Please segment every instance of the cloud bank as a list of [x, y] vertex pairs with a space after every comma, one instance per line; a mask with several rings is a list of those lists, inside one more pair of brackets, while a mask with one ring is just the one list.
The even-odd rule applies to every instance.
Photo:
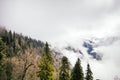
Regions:
[[43, 40], [52, 42], [53, 41], [59, 41], [59, 39], [63, 39], [63, 41], [65, 37], [72, 38], [80, 36], [82, 37], [95, 36], [99, 37], [111, 35], [115, 35], [120, 33], [119, 28], [120, 24], [120, 1], [118, 0], [73, 0], [50, 0], [52, 1], [46, 0], [0, 0], [0, 25], [5, 26], [8, 28], [32, 37]]
[[[81, 59], [81, 63], [83, 68], [84, 74], [86, 71], [86, 67], [88, 62], [89, 63], [91, 67], [92, 73], [93, 71], [94, 80], [98, 79], [103, 80], [115, 80], [113, 79], [117, 76], [119, 79], [120, 77], [120, 71], [119, 69], [120, 65], [119, 61], [120, 63], [120, 56], [119, 52], [120, 54], [120, 48], [119, 50], [120, 44], [120, 39], [113, 41], [113, 43], [105, 44], [103, 46], [103, 43], [100, 44], [99, 42], [97, 47], [94, 47], [94, 50], [96, 53], [101, 55], [102, 53], [103, 58], [102, 56], [102, 60], [99, 61], [95, 59], [87, 53], [87, 49], [84, 47], [83, 46], [82, 40], [76, 41], [78, 42], [70, 43], [66, 43], [66, 42], [62, 44], [61, 42], [59, 46], [59, 43], [55, 44], [54, 43], [54, 47], [56, 45], [60, 52], [63, 53], [64, 56], [67, 56], [72, 66], [72, 68], [77, 60], [77, 58], [80, 58]], [[76, 49], [80, 50], [83, 54], [82, 56], [80, 53], [76, 53], [72, 51], [67, 50], [66, 51], [65, 46], [70, 46], [75, 48]], [[108, 40], [106, 43], [109, 42]], [[104, 40], [106, 38], [105, 36]]]

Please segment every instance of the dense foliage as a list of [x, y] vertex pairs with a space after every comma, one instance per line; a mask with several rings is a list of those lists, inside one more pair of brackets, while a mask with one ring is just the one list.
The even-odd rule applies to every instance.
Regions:
[[[39, 57], [37, 56], [41, 56], [43, 54], [43, 50], [44, 44], [42, 41], [30, 38], [31, 37], [24, 36], [21, 34], [16, 33], [5, 29], [0, 27], [0, 80], [23, 80], [27, 79], [31, 80], [30, 79], [34, 80], [35, 79], [37, 80], [37, 76], [36, 71], [37, 73], [38, 64], [37, 64]], [[34, 72], [34, 76], [33, 74]]]
[[6, 47], [3, 41], [0, 39], [0, 80], [5, 79], [5, 78], [4, 75], [5, 77], [5, 73], [4, 60], [6, 51]]
[[84, 80], [84, 76], [81, 64], [79, 57], [72, 71], [71, 76], [71, 80]]
[[44, 52], [44, 54], [42, 56], [40, 60], [39, 68], [38, 77], [40, 77], [40, 80], [54, 80], [53, 71], [54, 73], [54, 68], [52, 62], [52, 58], [48, 44], [47, 42], [45, 45]]
[[63, 56], [61, 64], [59, 76], [59, 80], [70, 80], [70, 65], [68, 61], [68, 58], [64, 56]]
[[10, 57], [14, 56], [18, 54], [22, 51], [24, 51], [28, 48], [40, 48], [44, 46], [44, 43], [42, 41], [38, 40], [38, 41], [35, 39], [33, 39], [27, 36], [22, 36], [22, 34], [18, 34], [14, 32], [13, 33], [10, 31], [5, 30], [7, 29], [1, 28], [0, 29], [2, 29], [1, 33], [0, 31], [0, 36], [5, 44], [6, 44], [7, 48], [7, 56]]
[[93, 80], [93, 74], [90, 68], [90, 66], [91, 65], [87, 64], [87, 69], [86, 76], [86, 80]]

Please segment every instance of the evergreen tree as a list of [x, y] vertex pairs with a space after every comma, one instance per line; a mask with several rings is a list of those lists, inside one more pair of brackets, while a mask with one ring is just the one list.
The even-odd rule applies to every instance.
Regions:
[[4, 58], [6, 54], [6, 48], [5, 44], [1, 39], [0, 37], [0, 64], [1, 62]]
[[9, 58], [5, 65], [5, 68], [6, 72], [5, 70], [6, 74], [7, 80], [12, 80], [12, 75], [13, 69], [13, 65], [10, 59]]
[[90, 68], [90, 67], [89, 63], [87, 66], [86, 79], [87, 80], [93, 80], [93, 75], [92, 77], [93, 74]]
[[13, 39], [11, 29], [9, 32], [9, 41], [10, 39], [9, 43], [11, 44], [12, 40]]
[[71, 76], [71, 80], [84, 80], [84, 76], [83, 71], [81, 65], [79, 57], [72, 71]]
[[62, 60], [61, 64], [62, 62], [60, 69], [59, 76], [59, 80], [70, 80], [70, 68], [69, 64], [68, 59], [67, 57], [63, 56]]
[[3, 41], [0, 39], [0, 80], [5, 80], [5, 74], [4, 63], [4, 59], [6, 55], [6, 47]]
[[49, 46], [47, 42], [46, 42], [45, 46], [44, 51], [49, 61], [52, 63], [52, 58]]
[[54, 80], [54, 76], [53, 75], [54, 69], [53, 65], [51, 61], [52, 61], [52, 58], [48, 44], [47, 42], [45, 45], [44, 52], [40, 60], [39, 68], [38, 77], [40, 77], [40, 80]]

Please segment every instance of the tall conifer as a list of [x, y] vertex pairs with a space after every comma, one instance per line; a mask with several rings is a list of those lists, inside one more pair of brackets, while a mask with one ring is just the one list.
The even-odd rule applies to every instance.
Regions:
[[87, 69], [86, 76], [86, 80], [93, 80], [93, 75], [92, 77], [93, 74], [90, 68], [90, 66], [91, 65], [87, 64]]
[[61, 64], [59, 76], [59, 80], [70, 80], [70, 68], [69, 64], [68, 59], [67, 57], [63, 56]]
[[52, 62], [52, 58], [49, 47], [47, 42], [46, 42], [43, 55], [42, 56], [40, 60], [39, 68], [38, 77], [40, 77], [40, 80], [54, 80], [53, 71], [54, 73], [54, 68]]
[[84, 80], [84, 76], [81, 64], [79, 57], [72, 71], [71, 76], [71, 80]]

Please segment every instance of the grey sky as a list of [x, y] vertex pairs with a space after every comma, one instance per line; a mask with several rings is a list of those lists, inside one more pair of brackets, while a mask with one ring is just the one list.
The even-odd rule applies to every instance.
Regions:
[[0, 0], [0, 25], [5, 26], [8, 28], [32, 37], [34, 38], [43, 40], [48, 41], [56, 41], [62, 39], [66, 39], [64, 38], [68, 37], [68, 39], [77, 38], [81, 36], [90, 37], [94, 36], [101, 37], [105, 35], [114, 35], [119, 34], [120, 20], [120, 1], [118, 0]]
[[[6, 28], [31, 37], [34, 38], [39, 39], [43, 41], [56, 42], [60, 43], [62, 45], [66, 45], [61, 41], [67, 41], [71, 43], [74, 42], [78, 44], [74, 46], [79, 45], [77, 41], [79, 41], [81, 37], [82, 38], [96, 37], [101, 38], [99, 37], [119, 36], [120, 38], [120, 0], [0, 0], [0, 24], [1, 26], [5, 26]], [[109, 76], [114, 75], [112, 76], [120, 74], [119, 68], [120, 64], [118, 64], [120, 55], [119, 54], [120, 50], [119, 47], [120, 40], [119, 43], [112, 45], [108, 47], [101, 47], [94, 50], [103, 51], [105, 51], [101, 53], [103, 53], [105, 58], [102, 62], [96, 62], [93, 60], [90, 62], [94, 65], [91, 65], [93, 69], [92, 69], [95, 73], [98, 78], [100, 77], [104, 77], [104, 79], [102, 80], [111, 80]], [[106, 66], [110, 66], [110, 67], [106, 69], [105, 65]], [[110, 70], [114, 70], [112, 71], [116, 73], [111, 73]], [[72, 54], [72, 58], [76, 54]], [[107, 77], [106, 74], [109, 74]], [[83, 51], [82, 47], [80, 47]]]

